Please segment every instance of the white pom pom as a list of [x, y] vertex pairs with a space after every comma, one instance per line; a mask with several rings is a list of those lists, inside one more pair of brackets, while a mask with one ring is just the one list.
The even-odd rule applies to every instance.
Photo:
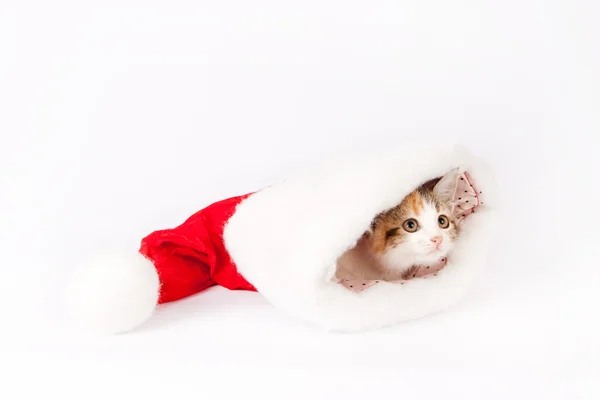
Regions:
[[82, 327], [98, 333], [120, 333], [131, 330], [140, 325], [150, 317], [157, 304], [160, 285], [159, 279], [154, 264], [139, 254], [135, 253], [128, 255], [109, 255], [96, 258], [77, 269], [67, 289], [65, 300], [70, 315]]

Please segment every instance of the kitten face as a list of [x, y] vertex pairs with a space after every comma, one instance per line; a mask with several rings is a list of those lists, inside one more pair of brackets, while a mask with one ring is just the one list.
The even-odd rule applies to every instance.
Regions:
[[432, 190], [422, 187], [411, 193], [396, 207], [378, 216], [373, 223], [371, 238], [372, 250], [386, 268], [401, 270], [415, 265], [432, 264], [445, 257], [452, 248], [458, 235], [458, 228], [452, 216], [452, 205], [451, 200], [456, 183], [454, 171], [441, 179]]

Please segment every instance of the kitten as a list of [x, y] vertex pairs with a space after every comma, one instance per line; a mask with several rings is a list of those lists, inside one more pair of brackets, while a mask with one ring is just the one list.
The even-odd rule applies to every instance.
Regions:
[[457, 224], [452, 214], [453, 206], [452, 202], [456, 185], [458, 170], [453, 170], [440, 179], [428, 182], [406, 196], [399, 205], [375, 217], [370, 230], [365, 233], [356, 246], [345, 253], [338, 260], [337, 277], [347, 279], [369, 279], [390, 281], [409, 278], [418, 266], [434, 264], [447, 256], [452, 249], [459, 232]]

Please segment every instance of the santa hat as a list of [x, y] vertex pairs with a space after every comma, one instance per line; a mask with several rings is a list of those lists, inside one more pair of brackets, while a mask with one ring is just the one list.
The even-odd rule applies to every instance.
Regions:
[[[78, 270], [70, 288], [69, 305], [80, 322], [98, 331], [123, 332], [137, 327], [150, 317], [157, 305], [190, 296], [217, 284], [229, 289], [258, 291], [277, 307], [300, 319], [334, 330], [355, 330], [378, 327], [424, 316], [447, 308], [466, 293], [484, 262], [493, 227], [492, 180], [486, 165], [463, 149], [437, 149], [411, 146], [402, 148], [394, 155], [358, 160], [338, 159], [301, 177], [253, 193], [216, 202], [198, 212], [175, 228], [156, 231], [142, 239], [139, 253], [126, 256], [98, 258]], [[448, 258], [432, 269], [422, 269], [411, 279], [395, 282], [347, 280], [335, 276], [337, 258], [354, 245], [369, 227], [375, 216], [399, 203], [406, 195], [423, 183], [439, 178], [455, 170], [454, 213], [461, 225], [460, 237]]]

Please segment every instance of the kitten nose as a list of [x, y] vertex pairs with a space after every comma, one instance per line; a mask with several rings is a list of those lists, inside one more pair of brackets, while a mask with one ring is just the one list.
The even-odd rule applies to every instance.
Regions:
[[439, 247], [439, 246], [442, 242], [443, 238], [440, 236], [433, 236], [435, 237], [431, 237], [430, 240], [432, 242], [437, 246], [435, 247]]

